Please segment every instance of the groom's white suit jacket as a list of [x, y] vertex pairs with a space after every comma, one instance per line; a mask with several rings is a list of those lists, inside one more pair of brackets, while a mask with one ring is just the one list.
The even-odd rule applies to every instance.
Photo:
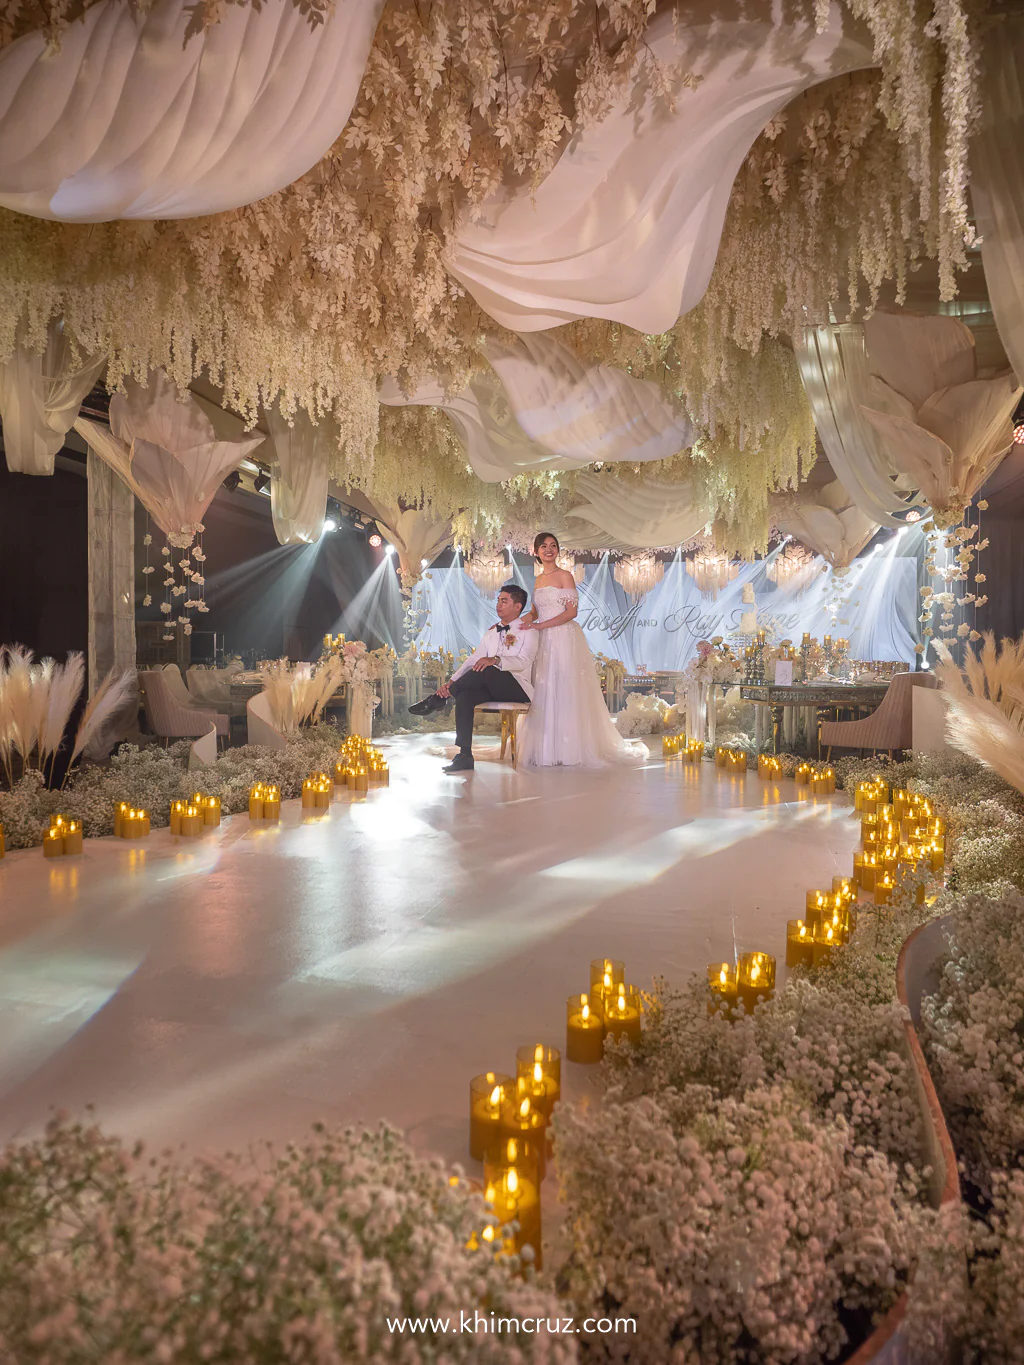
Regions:
[[498, 666], [501, 670], [513, 673], [528, 698], [532, 699], [534, 693], [533, 668], [539, 645], [539, 633], [535, 630], [521, 630], [518, 618], [511, 622], [507, 632], [499, 632], [497, 623], [487, 631], [476, 650], [452, 675], [452, 683], [468, 671], [478, 660], [488, 657], [498, 657]]

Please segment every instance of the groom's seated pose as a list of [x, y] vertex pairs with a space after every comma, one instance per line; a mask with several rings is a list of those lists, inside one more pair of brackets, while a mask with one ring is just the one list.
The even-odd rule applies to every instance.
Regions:
[[514, 583], [508, 583], [500, 590], [496, 606], [499, 621], [487, 631], [480, 644], [470, 657], [437, 692], [408, 708], [413, 715], [428, 715], [444, 708], [451, 698], [455, 698], [457, 755], [452, 763], [443, 770], [447, 773], [471, 771], [474, 767], [472, 740], [475, 706], [487, 702], [528, 702], [533, 697], [533, 667], [539, 643], [538, 632], [516, 630], [515, 624], [527, 603], [526, 591]]

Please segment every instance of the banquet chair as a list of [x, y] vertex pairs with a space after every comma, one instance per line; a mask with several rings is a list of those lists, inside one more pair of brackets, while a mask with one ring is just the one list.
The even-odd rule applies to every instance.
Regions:
[[499, 712], [501, 717], [501, 730], [500, 759], [504, 759], [508, 747], [510, 746], [513, 769], [517, 768], [518, 759], [517, 742], [517, 727], [519, 715], [530, 710], [529, 702], [502, 701], [492, 701], [479, 704], [474, 708], [475, 712]]
[[826, 722], [821, 726], [820, 743], [827, 746], [827, 759], [833, 746], [888, 751], [890, 756], [897, 750], [910, 749], [912, 742], [912, 694], [915, 687], [935, 688], [939, 685], [936, 677], [928, 672], [903, 672], [894, 676], [881, 703], [871, 715], [859, 720]]
[[229, 717], [214, 710], [199, 706], [193, 701], [175, 665], [165, 669], [140, 672], [138, 676], [148, 719], [155, 734], [164, 741], [165, 748], [169, 739], [202, 737], [208, 733], [211, 724], [215, 725], [218, 740], [229, 736]]

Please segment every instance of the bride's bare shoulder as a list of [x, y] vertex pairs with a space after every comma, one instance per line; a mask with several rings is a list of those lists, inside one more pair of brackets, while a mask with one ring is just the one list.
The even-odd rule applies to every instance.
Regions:
[[560, 588], [567, 589], [576, 590], [577, 585], [572, 573], [566, 570], [559, 569], [556, 575], [552, 576], [551, 584]]

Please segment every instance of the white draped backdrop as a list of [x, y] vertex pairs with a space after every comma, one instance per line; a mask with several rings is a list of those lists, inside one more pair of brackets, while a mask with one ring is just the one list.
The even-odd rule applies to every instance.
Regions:
[[[614, 578], [609, 559], [588, 567], [580, 592], [579, 619], [593, 652], [620, 659], [631, 672], [644, 665], [648, 670], [683, 670], [695, 653], [697, 640], [738, 635], [745, 606], [742, 599], [744, 585], [753, 582], [759, 622], [775, 640], [790, 638], [797, 644], [805, 631], [820, 639], [827, 634], [849, 638], [852, 658], [902, 660], [913, 668], [917, 638], [918, 560], [894, 555], [888, 546], [855, 562], [846, 573], [835, 576], [821, 560], [821, 570], [807, 589], [795, 591], [784, 583], [777, 586], [766, 578], [766, 560], [742, 565], [736, 579], [713, 600], [703, 596], [680, 560], [666, 565], [663, 580], [639, 602], [629, 598]], [[418, 648], [460, 651], [474, 647], [494, 618], [494, 597], [486, 598], [462, 568], [432, 569], [416, 588], [413, 605], [430, 613], [416, 641]], [[531, 592], [533, 570], [517, 568], [513, 576]], [[842, 603], [834, 624], [830, 607], [836, 599]]]

